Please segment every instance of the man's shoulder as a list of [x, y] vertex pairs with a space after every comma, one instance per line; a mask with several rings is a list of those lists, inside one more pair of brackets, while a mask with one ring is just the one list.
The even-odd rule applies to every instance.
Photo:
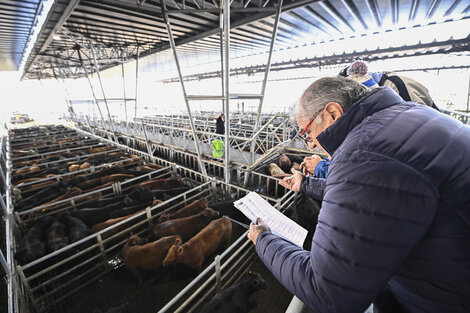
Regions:
[[[435, 176], [433, 169], [436, 165], [433, 161], [437, 158], [444, 160], [452, 158], [455, 153], [453, 147], [459, 145], [464, 151], [468, 150], [462, 143], [470, 139], [470, 128], [465, 127], [459, 122], [434, 110], [427, 107], [406, 102], [404, 105], [395, 105], [379, 112], [365, 119], [362, 123], [352, 130], [335, 155], [332, 161], [337, 162], [367, 162], [381, 158], [388, 161], [383, 163], [394, 162], [406, 164], [409, 168], [430, 176]], [[447, 168], [441, 164], [440, 171]]]

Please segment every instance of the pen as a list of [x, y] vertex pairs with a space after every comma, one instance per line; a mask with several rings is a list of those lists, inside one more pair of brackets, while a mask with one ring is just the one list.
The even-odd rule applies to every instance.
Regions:
[[247, 224], [245, 224], [231, 218], [225, 215], [223, 217], [228, 219], [233, 222], [234, 222], [247, 229], [248, 229], [251, 227]]

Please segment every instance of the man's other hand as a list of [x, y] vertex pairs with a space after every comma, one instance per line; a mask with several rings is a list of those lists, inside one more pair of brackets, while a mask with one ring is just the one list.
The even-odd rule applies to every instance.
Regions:
[[300, 191], [300, 187], [303, 176], [300, 172], [293, 169], [291, 169], [291, 171], [294, 175], [290, 177], [284, 178], [285, 179], [279, 181], [279, 184], [284, 187], [293, 191], [298, 192]]
[[316, 168], [319, 162], [322, 161], [322, 158], [317, 155], [313, 155], [310, 157], [305, 157], [304, 160], [300, 165], [300, 169], [304, 175], [311, 174], [309, 175], [314, 175], [315, 171]]

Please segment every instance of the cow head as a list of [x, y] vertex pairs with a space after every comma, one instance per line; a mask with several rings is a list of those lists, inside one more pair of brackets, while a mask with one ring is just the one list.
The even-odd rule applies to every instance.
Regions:
[[170, 215], [167, 213], [162, 213], [159, 218], [158, 221], [158, 223], [162, 223], [170, 219]]
[[213, 219], [219, 216], [219, 212], [214, 210], [210, 208], [205, 208], [202, 212], [202, 214], [206, 217], [210, 219]]
[[289, 172], [292, 165], [291, 161], [287, 155], [283, 154], [279, 157], [279, 163], [278, 161], [279, 166], [283, 171], [287, 173]]
[[140, 237], [141, 236], [135, 235], [134, 236], [131, 232], [131, 236], [128, 240], [127, 243], [129, 246], [142, 245], [147, 243], [148, 241], [148, 239]]
[[183, 263], [184, 261], [184, 245], [182, 245], [180, 241], [178, 244], [178, 240], [176, 240], [174, 245], [170, 248], [165, 259], [164, 260], [162, 264], [165, 267], [175, 264]]
[[261, 276], [259, 273], [249, 271], [246, 278], [247, 280], [248, 285], [251, 291], [254, 292], [266, 288], [266, 282]]

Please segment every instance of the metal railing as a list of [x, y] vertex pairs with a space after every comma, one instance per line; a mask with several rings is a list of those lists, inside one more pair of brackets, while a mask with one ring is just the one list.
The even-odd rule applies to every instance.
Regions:
[[470, 114], [468, 113], [461, 112], [443, 109], [440, 109], [440, 113], [441, 112], [450, 116], [460, 121], [464, 124], [470, 125]]
[[[253, 132], [253, 125], [245, 125], [235, 126], [231, 128], [231, 133], [229, 137], [229, 145], [231, 149], [231, 162], [240, 164], [249, 165], [262, 155], [283, 142], [288, 138], [291, 130], [288, 121], [287, 117], [274, 115], [257, 132]], [[176, 121], [156, 119], [156, 123], [142, 122], [133, 122], [115, 121], [115, 131], [121, 136], [141, 139], [152, 144], [170, 146], [187, 151], [195, 151], [194, 141], [195, 141], [193, 132], [187, 121], [183, 119]], [[216, 133], [212, 122], [195, 124], [197, 137], [196, 140], [201, 144], [202, 155], [206, 158], [213, 158], [212, 144], [213, 140], [221, 139], [220, 135]], [[82, 116], [72, 115], [71, 120], [95, 134], [101, 131], [101, 135], [108, 136], [112, 129], [103, 129], [101, 121]], [[273, 126], [273, 120], [282, 118], [282, 123], [278, 123], [277, 126]], [[218, 159], [223, 160], [223, 155]], [[251, 150], [252, 143], [254, 146]]]
[[[210, 203], [227, 200], [235, 200], [247, 194], [249, 189], [219, 181], [203, 175], [194, 169], [184, 167], [147, 153], [100, 137], [102, 142], [125, 150], [129, 153], [140, 156], [146, 161], [166, 166], [167, 170], [171, 168], [172, 172], [187, 178], [196, 186], [190, 190], [170, 199], [159, 205], [148, 208], [144, 211], [128, 219], [23, 266], [18, 265], [16, 269], [21, 282], [19, 294], [26, 295], [27, 302], [35, 311], [42, 312], [54, 306], [117, 267], [122, 266], [122, 261], [119, 256], [121, 248], [127, 239], [127, 234], [131, 231], [137, 234], [145, 233], [154, 223], [163, 210], [177, 209], [194, 200], [204, 197], [208, 197]], [[232, 283], [256, 259], [253, 247], [244, 233], [226, 250], [172, 300], [162, 308], [160, 312], [180, 312], [185, 309], [191, 312], [199, 306], [206, 298], [212, 296], [215, 290]], [[262, 196], [279, 210], [283, 211], [294, 204], [298, 195], [290, 191], [278, 197], [270, 196]], [[160, 153], [174, 153], [177, 157], [186, 157], [189, 162], [196, 162], [189, 153], [165, 150]], [[91, 135], [81, 130], [76, 130], [80, 134], [97, 138], [97, 135]], [[127, 181], [120, 186], [126, 186]], [[70, 198], [63, 202], [70, 202]], [[192, 167], [197, 168], [194, 163]]]

